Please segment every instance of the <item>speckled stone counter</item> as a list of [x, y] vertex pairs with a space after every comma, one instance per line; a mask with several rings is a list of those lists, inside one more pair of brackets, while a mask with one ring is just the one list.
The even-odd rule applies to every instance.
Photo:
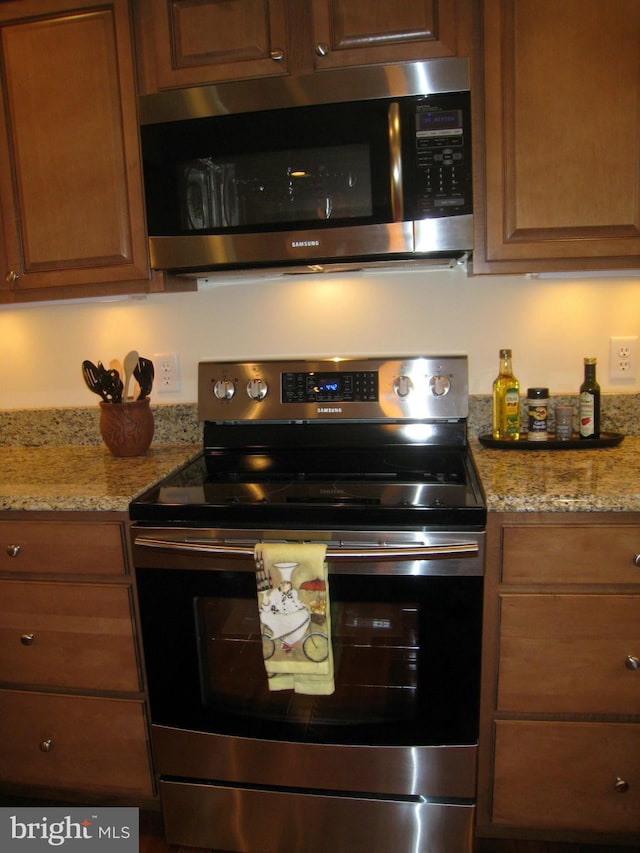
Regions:
[[[161, 405], [152, 402], [156, 430], [151, 448], [145, 456], [121, 459], [112, 456], [102, 443], [99, 431], [99, 408], [95, 406], [83, 408], [0, 411], [0, 510], [96, 510], [127, 511], [130, 500], [197, 454], [202, 447], [202, 429], [195, 404]], [[575, 512], [640, 511], [640, 394], [602, 396], [602, 428], [606, 431], [623, 433], [626, 437], [619, 447], [593, 450], [498, 450], [482, 447], [476, 436], [490, 430], [491, 398], [487, 395], [471, 397], [468, 425], [469, 442], [486, 492], [489, 511], [570, 511]], [[577, 398], [557, 397], [552, 403], [571, 404], [577, 413]]]
[[119, 511], [127, 512], [129, 503], [134, 496], [161, 479], [197, 454], [201, 448], [197, 445], [180, 444], [152, 447], [143, 457], [115, 458], [105, 446], [84, 446], [0, 447], [0, 510]]
[[482, 446], [476, 437], [469, 440], [475, 462], [485, 490], [489, 511], [512, 512], [550, 511], [555, 512], [605, 512], [640, 511], [640, 436], [627, 435], [619, 446], [613, 448], [558, 450], [493, 449]]

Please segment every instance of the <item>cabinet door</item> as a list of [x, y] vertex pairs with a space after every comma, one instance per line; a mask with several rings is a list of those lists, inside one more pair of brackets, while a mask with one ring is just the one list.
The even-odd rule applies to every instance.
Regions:
[[26, 582], [2, 580], [0, 584], [0, 680], [6, 684], [90, 690], [134, 692], [141, 690], [133, 630], [133, 616], [129, 587], [113, 585]]
[[497, 709], [499, 713], [508, 712], [559, 714], [637, 714], [640, 706], [640, 673], [636, 669], [640, 655], [640, 595], [559, 595], [503, 594], [500, 599], [501, 621], [499, 650]]
[[632, 833], [637, 838], [640, 830], [640, 727], [636, 724], [622, 724], [509, 721], [496, 722], [496, 757], [493, 799], [493, 824], [541, 829], [569, 830]]
[[617, 524], [595, 525], [576, 516], [576, 520], [571, 525], [553, 524], [506, 524], [502, 530], [502, 582], [506, 584], [540, 584], [547, 585], [570, 584], [640, 584], [640, 571], [636, 561], [640, 548], [640, 524]]
[[152, 80], [154, 75], [158, 89], [193, 86], [199, 84], [284, 74], [288, 69], [288, 51], [285, 0], [201, 0], [197, 3], [187, 0], [174, 0], [170, 3], [153, 0], [142, 0], [137, 4], [140, 24], [142, 59]]
[[71, 696], [4, 690], [0, 692], [0, 739], [3, 751], [0, 766], [0, 781], [16, 785], [78, 791], [93, 794], [102, 792], [118, 796], [152, 796], [153, 790], [145, 712], [142, 702], [84, 696]]
[[519, 272], [553, 270], [625, 268], [640, 266], [640, 75], [640, 4], [635, 0], [562, 0], [484, 0], [483, 56], [484, 70], [484, 150], [476, 163], [476, 229], [474, 272]]
[[[0, 52], [3, 71], [0, 104], [5, 122], [0, 125], [0, 191], [8, 267], [1, 276], [5, 299], [10, 288], [16, 299], [27, 290], [111, 282], [126, 282], [149, 278], [143, 204], [129, 10], [126, 0], [85, 0], [75, 8], [70, 0], [18, 0], [0, 5]], [[11, 285], [5, 282], [6, 273], [15, 279]]]
[[312, 0], [315, 60], [318, 69], [451, 56], [456, 55], [455, 0], [396, 0], [392, 3], [385, 0]]
[[101, 521], [95, 522], [53, 521], [11, 521], [1, 520], [0, 525], [0, 570], [7, 573], [27, 574], [98, 575], [124, 575], [127, 571], [123, 549], [123, 528], [120, 522]]

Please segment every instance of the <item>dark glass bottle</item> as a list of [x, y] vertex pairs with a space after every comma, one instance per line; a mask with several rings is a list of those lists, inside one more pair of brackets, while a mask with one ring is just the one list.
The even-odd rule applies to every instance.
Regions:
[[600, 387], [596, 380], [596, 358], [584, 358], [584, 381], [580, 387], [579, 408], [579, 430], [581, 439], [590, 439], [599, 438], [600, 434]]

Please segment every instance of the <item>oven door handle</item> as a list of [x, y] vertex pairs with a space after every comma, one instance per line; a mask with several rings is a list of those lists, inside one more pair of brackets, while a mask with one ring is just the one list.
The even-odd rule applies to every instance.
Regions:
[[[362, 548], [341, 548], [337, 549], [327, 548], [325, 560], [335, 562], [346, 562], [392, 560], [398, 561], [407, 560], [425, 560], [470, 558], [479, 556], [479, 546], [477, 542], [463, 542], [450, 544], [409, 546], [385, 546]], [[212, 556], [249, 558], [253, 560], [254, 550], [253, 546], [174, 540], [168, 540], [142, 536], [134, 538], [134, 545], [145, 548], [193, 554], [197, 553]]]

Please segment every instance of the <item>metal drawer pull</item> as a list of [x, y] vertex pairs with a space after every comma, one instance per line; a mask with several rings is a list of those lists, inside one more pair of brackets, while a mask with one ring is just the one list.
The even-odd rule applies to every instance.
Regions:
[[47, 739], [39, 743], [39, 749], [43, 752], [50, 752], [53, 747], [53, 743], [52, 739]]
[[628, 655], [625, 660], [625, 667], [630, 670], [637, 671], [640, 667], [640, 658], [634, 655]]
[[634, 555], [634, 564], [639, 567], [640, 567], [640, 553]]
[[616, 792], [621, 793], [625, 793], [629, 790], [629, 786], [628, 782], [620, 777], [617, 777], [614, 786]]
[[6, 552], [9, 557], [17, 557], [20, 552], [21, 546], [17, 544], [9, 544], [6, 548]]
[[[325, 556], [328, 561], [408, 560], [453, 558], [478, 555], [479, 547], [476, 542], [455, 544], [411, 546], [396, 546], [362, 549], [352, 548], [328, 549]], [[141, 537], [137, 537], [133, 543], [137, 546], [166, 550], [224, 556], [253, 558], [254, 548], [250, 546], [238, 546], [226, 544], [175, 541]]]
[[20, 641], [24, 646], [28, 646], [32, 645], [35, 638], [35, 633], [26, 633], [21, 636]]

